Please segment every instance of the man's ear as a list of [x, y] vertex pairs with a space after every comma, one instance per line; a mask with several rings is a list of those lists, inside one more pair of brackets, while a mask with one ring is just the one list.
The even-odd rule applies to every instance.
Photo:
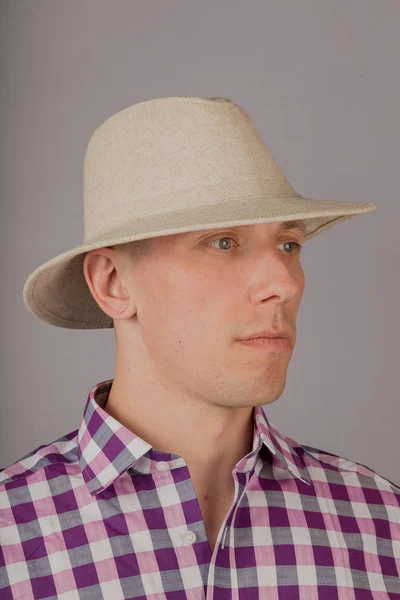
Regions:
[[123, 279], [124, 270], [123, 265], [123, 258], [121, 261], [121, 253], [112, 248], [106, 247], [104, 248], [94, 249], [86, 253], [83, 263], [83, 271], [87, 284], [94, 299], [104, 313], [113, 319], [129, 318], [136, 313], [136, 307], [129, 290]]

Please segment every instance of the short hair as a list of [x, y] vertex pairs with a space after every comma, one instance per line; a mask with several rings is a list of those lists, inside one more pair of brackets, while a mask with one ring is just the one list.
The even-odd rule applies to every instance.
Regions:
[[125, 253], [131, 258], [132, 258], [134, 262], [138, 262], [142, 258], [150, 254], [153, 248], [153, 238], [146, 238], [132, 241], [112, 246], [108, 246], [108, 248], [116, 249]]

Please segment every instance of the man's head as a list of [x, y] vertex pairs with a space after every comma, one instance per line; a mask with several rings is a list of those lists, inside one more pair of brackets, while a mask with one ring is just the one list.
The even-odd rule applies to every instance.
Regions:
[[[149, 374], [171, 390], [197, 395], [207, 402], [230, 406], [248, 406], [272, 402], [282, 394], [286, 380], [286, 372], [296, 341], [296, 318], [304, 288], [304, 276], [297, 244], [303, 244], [304, 232], [301, 228], [287, 229], [288, 223], [275, 222], [175, 234], [89, 251], [84, 259], [84, 274], [92, 294], [101, 309], [113, 319], [117, 346], [117, 360], [140, 377]], [[292, 347], [290, 352], [273, 353], [247, 346], [237, 340], [268, 329], [284, 329], [289, 331]]]

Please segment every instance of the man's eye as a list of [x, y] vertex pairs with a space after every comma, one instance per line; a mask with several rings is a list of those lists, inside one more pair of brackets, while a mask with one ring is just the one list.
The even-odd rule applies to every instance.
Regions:
[[[224, 236], [226, 237], [215, 238], [215, 239], [208, 242], [207, 243], [206, 245], [210, 245], [220, 240], [233, 240], [233, 238]], [[223, 248], [218, 247], [218, 249], [227, 249], [229, 250], [231, 248], [226, 248], [226, 246]]]
[[[301, 251], [303, 246], [299, 243], [294, 241], [289, 241], [285, 242], [282, 242], [278, 245], [294, 244], [295, 246], [295, 251], [293, 252], [285, 252], [288, 254], [300, 254]], [[210, 246], [216, 242], [218, 242], [221, 240], [233, 240], [234, 239], [228, 236], [223, 236], [225, 237], [216, 238], [206, 243], [207, 246]], [[220, 243], [216, 249], [223, 250], [230, 250], [231, 248], [232, 247], [227, 247], [225, 242], [224, 241], [224, 245], [221, 247]]]
[[283, 242], [279, 245], [284, 244], [282, 245], [289, 244], [294, 244], [295, 246], [295, 251], [293, 252], [288, 253], [290, 254], [300, 254], [302, 250], [303, 246], [299, 243], [294, 241], [289, 241], [287, 242]]

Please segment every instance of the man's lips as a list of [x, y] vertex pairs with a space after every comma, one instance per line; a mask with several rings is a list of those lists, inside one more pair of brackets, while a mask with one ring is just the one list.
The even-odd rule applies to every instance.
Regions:
[[240, 340], [246, 340], [260, 338], [271, 338], [269, 339], [278, 338], [283, 338], [290, 339], [290, 335], [288, 331], [281, 329], [283, 330], [278, 330], [272, 331], [266, 330], [254, 333], [247, 336], [243, 336]]
[[269, 351], [278, 352], [282, 351], [286, 352], [291, 350], [291, 343], [290, 339], [282, 337], [277, 337], [273, 338], [267, 337], [260, 337], [244, 340], [237, 340], [244, 345], [258, 349]]

